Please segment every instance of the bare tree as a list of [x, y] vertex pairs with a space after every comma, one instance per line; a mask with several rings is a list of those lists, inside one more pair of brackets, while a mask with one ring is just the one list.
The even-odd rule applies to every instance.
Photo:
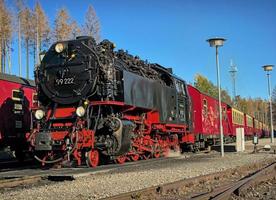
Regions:
[[6, 6], [4, 2], [4, 0], [0, 0], [0, 72], [6, 72], [6, 61], [9, 56], [10, 55], [6, 53], [9, 52], [11, 48], [12, 30], [12, 28], [11, 15]]
[[29, 53], [30, 47], [33, 43], [34, 33], [33, 18], [32, 13], [30, 9], [31, 8], [25, 7], [21, 12], [21, 20], [22, 34], [24, 42], [24, 43], [26, 50], [26, 78], [29, 78]]
[[71, 35], [72, 30], [72, 26], [71, 22], [70, 17], [66, 9], [64, 8], [62, 8], [62, 9], [58, 11], [55, 21], [53, 32], [53, 37], [55, 41], [64, 40], [69, 39]]
[[92, 5], [89, 5], [88, 10], [85, 17], [85, 23], [83, 27], [83, 34], [85, 35], [92, 36], [98, 43], [100, 40], [100, 22]]
[[37, 64], [38, 64], [38, 57], [40, 51], [41, 53], [42, 47], [43, 45], [47, 45], [49, 42], [49, 38], [50, 28], [47, 16], [46, 16], [44, 11], [39, 3], [37, 1], [34, 11], [33, 16], [34, 34], [33, 33], [34, 38], [33, 39], [34, 43], [33, 47], [34, 59], [34, 63]]
[[22, 76], [22, 50], [21, 45], [22, 47], [22, 41], [21, 43], [22, 36], [21, 31], [22, 33], [22, 28], [21, 23], [22, 25], [22, 19], [21, 17], [22, 13], [21, 13], [24, 7], [24, 3], [23, 0], [16, 0], [16, 22], [17, 22], [15, 30], [16, 28], [18, 35], [18, 55], [19, 71], [19, 76]]

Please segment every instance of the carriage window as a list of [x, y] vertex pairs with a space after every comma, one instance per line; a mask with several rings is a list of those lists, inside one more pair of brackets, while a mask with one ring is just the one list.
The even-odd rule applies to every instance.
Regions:
[[238, 120], [237, 118], [237, 114], [233, 109], [233, 122], [236, 124]]
[[242, 116], [239, 112], [240, 124], [243, 124], [243, 121]]
[[226, 108], [227, 107], [223, 107], [223, 117], [225, 121], [227, 119]]
[[206, 115], [207, 115], [208, 111], [208, 109], [207, 100], [205, 99], [203, 99], [203, 114]]
[[23, 91], [17, 90], [12, 90], [12, 100], [17, 101], [22, 101], [23, 99], [23, 95], [24, 97]]

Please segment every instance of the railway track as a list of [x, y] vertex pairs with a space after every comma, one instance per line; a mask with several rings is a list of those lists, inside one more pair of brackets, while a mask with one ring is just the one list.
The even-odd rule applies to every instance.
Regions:
[[219, 180], [220, 177], [225, 176], [226, 173], [234, 173], [230, 170], [226, 170], [229, 172], [221, 172], [182, 180], [175, 182], [157, 186], [147, 188], [139, 190], [121, 194], [111, 197], [104, 199], [107, 200], [122, 200], [145, 199], [162, 199], [162, 197], [167, 200], [166, 195], [169, 199], [173, 199], [174, 196], [181, 199], [204, 200], [211, 199], [218, 200], [222, 200], [229, 199], [233, 194], [239, 196], [243, 194], [247, 189], [263, 181], [269, 180], [276, 177], [276, 161], [254, 172], [249, 174], [243, 178], [239, 180], [230, 182], [222, 186], [214, 188], [210, 191], [201, 193], [195, 193], [191, 195], [185, 196], [178, 195], [182, 188], [195, 187], [200, 183], [202, 184], [206, 183], [211, 180]]
[[[26, 186], [29, 184], [35, 184], [39, 182], [49, 183], [49, 181], [71, 181], [77, 178], [95, 174], [102, 173], [108, 173], [108, 172], [119, 168], [122, 170], [129, 170], [136, 167], [140, 166], [146, 166], [151, 165], [155, 163], [171, 162], [180, 158], [184, 159], [183, 156], [178, 156], [176, 157], [171, 157], [154, 159], [137, 161], [138, 162], [132, 162], [126, 163], [122, 165], [115, 164], [103, 165], [96, 168], [89, 168], [85, 167], [71, 168], [47, 169], [48, 170], [42, 169], [37, 166], [31, 169], [26, 169], [27, 167], [23, 168], [11, 169], [13, 170], [0, 171], [0, 190], [6, 188], [4, 189], [10, 188], [19, 187], [23, 185]], [[198, 154], [190, 157], [186, 156], [188, 159], [195, 159], [195, 157], [199, 158], [204, 155]]]
[[[121, 194], [108, 198], [112, 200], [116, 199], [148, 199], [143, 197], [145, 196], [149, 199], [161, 199], [165, 197], [177, 196], [184, 189], [196, 188], [198, 190], [191, 190], [189, 194], [182, 196], [178, 199], [226, 199], [233, 194], [239, 195], [253, 184], [256, 184], [260, 181], [276, 176], [276, 164], [275, 159], [273, 161], [269, 160], [270, 165], [266, 166], [268, 162], [265, 164], [260, 162], [252, 165], [244, 166], [234, 169], [230, 169], [216, 173], [206, 175], [182, 180], [176, 182], [159, 185], [137, 191]], [[56, 181], [73, 181], [78, 178], [93, 175], [99, 175], [108, 173], [113, 174], [119, 171], [122, 172], [126, 172], [131, 171], [136, 168], [146, 168], [152, 164], [156, 166], [169, 162], [177, 162], [178, 159], [183, 159], [183, 155], [178, 157], [173, 157], [157, 159], [146, 160], [135, 162], [126, 163], [123, 165], [114, 164], [101, 166], [93, 169], [89, 168], [72, 168], [52, 169], [44, 170], [40, 169], [20, 170], [9, 171], [0, 173], [0, 191], [8, 191], [21, 188], [32, 188], [41, 185], [55, 184]], [[200, 159], [208, 159], [216, 155], [197, 154], [184, 158], [185, 162], [196, 162]], [[199, 184], [207, 185], [211, 185], [213, 180], [217, 180], [222, 187], [214, 187], [208, 191], [200, 190], [198, 186]], [[242, 171], [244, 174], [237, 174], [238, 178], [230, 180], [225, 181], [222, 177], [228, 178], [237, 171]], [[238, 180], [241, 177], [245, 178]], [[202, 191], [199, 194], [198, 191]]]
[[40, 176], [27, 176], [23, 177], [11, 177], [3, 179], [0, 180], [0, 189], [17, 187], [18, 186], [26, 186], [28, 184], [34, 184], [38, 182], [43, 180], [44, 179]]
[[204, 193], [193, 197], [190, 199], [197, 200], [209, 199], [220, 200], [229, 199], [232, 194], [239, 196], [248, 189], [252, 186], [257, 184], [263, 181], [269, 180], [274, 177], [276, 177], [276, 162], [273, 163], [257, 171], [256, 172], [245, 177], [236, 182], [218, 188], [213, 191], [208, 193]]
[[34, 168], [38, 168], [39, 166], [33, 159], [29, 159], [27, 160], [26, 160], [22, 162], [20, 162], [16, 160], [8, 160], [0, 161], [0, 173], [3, 172], [16, 170], [23, 169]]

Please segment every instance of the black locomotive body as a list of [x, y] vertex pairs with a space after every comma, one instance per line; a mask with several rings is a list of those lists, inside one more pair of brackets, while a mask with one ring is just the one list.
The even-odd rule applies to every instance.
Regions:
[[80, 37], [75, 40], [57, 42], [49, 48], [35, 74], [40, 105], [34, 113], [38, 123], [30, 139], [37, 154], [36, 158], [45, 164], [65, 160], [76, 160], [80, 165], [85, 155], [87, 164], [94, 167], [98, 165], [100, 156], [122, 163], [127, 159], [135, 160], [142, 158], [165, 156], [169, 149], [178, 149], [180, 144], [187, 144], [193, 141], [191, 132], [190, 98], [187, 92], [186, 83], [172, 74], [170, 69], [165, 68], [157, 64], [151, 64], [129, 54], [122, 50], [114, 51], [114, 44], [105, 40], [97, 45], [92, 37]]

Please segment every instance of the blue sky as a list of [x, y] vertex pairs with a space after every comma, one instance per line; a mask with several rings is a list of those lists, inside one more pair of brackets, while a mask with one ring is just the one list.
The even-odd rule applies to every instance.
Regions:
[[[62, 7], [67, 8], [72, 18], [77, 20], [80, 24], [83, 23], [84, 17], [88, 4], [93, 4], [101, 23], [101, 36], [114, 42], [118, 48], [122, 48], [151, 62], [155, 62], [167, 67], [173, 67], [174, 73], [193, 84], [195, 74], [200, 73], [216, 84], [215, 49], [209, 47], [206, 39], [217, 36], [225, 37], [227, 41], [223, 47], [219, 49], [220, 54], [221, 78], [222, 88], [227, 89], [232, 95], [232, 86], [229, 72], [230, 62], [232, 58], [238, 69], [237, 78], [237, 95], [244, 97], [259, 97], [267, 99], [267, 79], [265, 73], [261, 67], [266, 64], [276, 64], [276, 0], [270, 0], [150, 0], [83, 0], [79, 1], [49, 0], [40, 0], [41, 4], [50, 19], [52, 25], [58, 9]], [[276, 67], [271, 75], [272, 86], [275, 87], [276, 81]], [[17, 67], [17, 50], [15, 45], [13, 65]], [[27, 0], [28, 4], [33, 7], [35, 0]], [[13, 73], [18, 73], [14, 66]], [[25, 63], [23, 59], [23, 68]]]

